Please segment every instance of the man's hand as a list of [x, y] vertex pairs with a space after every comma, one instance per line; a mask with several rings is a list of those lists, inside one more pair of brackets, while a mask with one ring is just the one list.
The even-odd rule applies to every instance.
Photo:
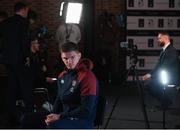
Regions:
[[58, 120], [60, 118], [60, 114], [52, 114], [54, 113], [47, 115], [46, 120], [45, 118], [45, 123], [48, 125], [53, 122]]
[[30, 58], [28, 57], [26, 57], [25, 67], [26, 65], [26, 67], [30, 67]]
[[145, 74], [142, 78], [142, 80], [150, 80], [151, 78], [151, 74], [147, 73], [149, 74]]
[[47, 71], [47, 69], [46, 65], [43, 65], [42, 67], [42, 71], [45, 72]]

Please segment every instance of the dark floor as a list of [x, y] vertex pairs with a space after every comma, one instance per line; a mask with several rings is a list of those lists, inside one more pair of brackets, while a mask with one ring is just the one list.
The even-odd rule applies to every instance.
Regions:
[[[140, 97], [140, 93], [137, 91], [138, 87], [131, 84], [125, 86], [111, 85], [106, 87], [104, 92], [108, 101], [108, 105], [104, 125], [100, 128], [121, 129], [143, 129], [148, 128], [146, 123], [144, 112], [143, 113], [142, 101]], [[159, 109], [154, 109], [153, 105], [158, 105], [158, 102], [152, 98], [148, 97], [148, 100], [146, 100], [146, 108], [147, 116], [149, 123], [149, 128], [158, 129], [163, 128], [163, 122], [162, 124], [163, 116], [163, 111]], [[179, 95], [180, 94], [175, 92], [173, 93], [176, 94], [174, 101], [174, 103], [170, 106], [169, 107], [165, 114], [166, 126], [166, 128], [176, 128], [180, 122], [180, 112], [179, 105], [177, 102]], [[108, 119], [117, 98], [118, 97], [119, 98], [112, 115], [108, 124], [107, 123], [107, 119]], [[127, 88], [122, 88], [125, 87]]]
[[[138, 87], [133, 83], [129, 83], [123, 86], [120, 85], [120, 83], [113, 84], [109, 83], [101, 83], [100, 87], [101, 95], [103, 95], [107, 100], [107, 108], [106, 110], [104, 122], [101, 128], [116, 129], [142, 129], [147, 128], [146, 121], [145, 123], [144, 117], [141, 101], [140, 94], [138, 90]], [[157, 129], [163, 128], [162, 123], [163, 114], [162, 110], [153, 110], [151, 109], [154, 104], [157, 104], [152, 98], [148, 99], [148, 104], [146, 108], [149, 122], [150, 128]], [[179, 94], [179, 92], [175, 91], [176, 96], [175, 94], [174, 104], [170, 106], [170, 107], [166, 112], [166, 128], [176, 128], [176, 126], [180, 124], [180, 108], [178, 111], [174, 111], [177, 110], [174, 108], [179, 108], [178, 100]], [[6, 84], [5, 79], [1, 79], [0, 84], [1, 88], [0, 95], [0, 104], [1, 108], [0, 112], [0, 128], [9, 128], [3, 124], [4, 120], [3, 115], [4, 117], [4, 114], [5, 108], [3, 107], [5, 102], [4, 98], [6, 94]], [[117, 105], [113, 103], [118, 100]], [[111, 112], [112, 112], [112, 117], [109, 116]], [[115, 108], [113, 112], [112, 111], [113, 107]], [[108, 118], [110, 119], [108, 123], [107, 122]]]

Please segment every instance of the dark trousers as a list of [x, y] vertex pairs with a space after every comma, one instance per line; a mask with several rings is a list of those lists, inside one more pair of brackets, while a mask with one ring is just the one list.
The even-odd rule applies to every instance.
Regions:
[[32, 86], [32, 82], [29, 73], [30, 70], [26, 67], [23, 65], [7, 65], [8, 75], [8, 86], [7, 109], [8, 114], [12, 117], [16, 115], [16, 100], [19, 98], [23, 100], [25, 104], [25, 113], [28, 112], [33, 112], [34, 101], [33, 97]]
[[146, 95], [149, 95], [154, 98], [160, 103], [158, 104], [162, 104], [162, 101], [165, 101], [165, 105], [167, 106], [172, 104], [172, 96], [171, 96], [166, 93], [164, 94], [166, 95], [163, 95], [164, 87], [159, 81], [157, 78], [155, 79], [156, 78], [152, 79], [147, 81], [146, 80], [144, 84], [145, 88], [144, 86], [146, 97], [148, 96]]
[[61, 129], [93, 129], [93, 125], [92, 121], [87, 120], [83, 119], [77, 119], [69, 118], [65, 118], [67, 119], [58, 120], [48, 125], [47, 128], [52, 129], [58, 129], [56, 128]]

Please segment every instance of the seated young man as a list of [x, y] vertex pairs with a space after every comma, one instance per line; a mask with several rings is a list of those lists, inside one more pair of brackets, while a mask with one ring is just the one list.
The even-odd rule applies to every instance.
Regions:
[[81, 53], [78, 47], [79, 46], [73, 43], [69, 42], [64, 44], [61, 47], [61, 58], [64, 63], [66, 67], [64, 71], [59, 75], [57, 83], [58, 87], [58, 90], [56, 99], [53, 107], [53, 111], [49, 114], [45, 113], [36, 113], [24, 115], [24, 117], [22, 117], [21, 126], [23, 128], [62, 128], [67, 129], [74, 128], [78, 129], [93, 128], [96, 113], [97, 95], [97, 80], [95, 76], [91, 70], [93, 66], [92, 62], [88, 59], [81, 58]]

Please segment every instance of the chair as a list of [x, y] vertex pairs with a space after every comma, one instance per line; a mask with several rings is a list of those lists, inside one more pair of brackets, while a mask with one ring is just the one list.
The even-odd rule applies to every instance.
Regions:
[[33, 90], [35, 97], [35, 101], [36, 111], [42, 110], [42, 108], [44, 108], [48, 111], [51, 111], [52, 109], [52, 107], [50, 103], [50, 98], [49, 93], [47, 88], [36, 88]]
[[103, 125], [105, 114], [107, 102], [108, 101], [104, 98], [106, 97], [100, 96], [99, 96], [97, 104], [96, 115], [95, 121], [94, 122], [94, 126], [99, 128], [101, 124], [102, 125]]

